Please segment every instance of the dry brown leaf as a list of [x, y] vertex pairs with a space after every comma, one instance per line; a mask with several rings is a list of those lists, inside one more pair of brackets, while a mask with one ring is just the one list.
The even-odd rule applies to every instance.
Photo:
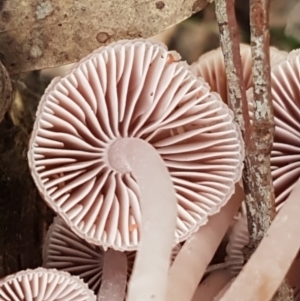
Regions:
[[25, 1], [15, 0], [6, 1], [0, 0], [0, 59], [11, 74], [57, 66], [77, 61], [88, 54], [94, 49], [120, 39], [129, 39], [141, 37], [148, 38], [187, 18], [214, 0], [125, 0], [59, 0], [55, 1], [45, 0], [29, 0]]

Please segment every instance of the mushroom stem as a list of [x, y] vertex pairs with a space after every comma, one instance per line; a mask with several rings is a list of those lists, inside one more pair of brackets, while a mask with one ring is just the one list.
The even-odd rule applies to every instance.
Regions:
[[243, 199], [244, 195], [243, 190], [238, 183], [235, 186], [235, 192], [229, 201], [220, 211], [220, 212], [211, 217], [206, 225], [202, 227], [190, 238], [186, 242], [181, 249], [169, 271], [168, 293], [167, 298], [168, 301], [174, 301], [191, 300], [194, 293], [200, 281], [204, 274], [208, 264], [211, 260], [215, 252], [226, 232]]
[[134, 138], [117, 139], [110, 147], [108, 151], [108, 159], [112, 167], [120, 171], [131, 170], [136, 179], [140, 190], [142, 220], [140, 232], [140, 242], [136, 257], [131, 279], [128, 285], [128, 292], [127, 301], [134, 301], [141, 300], [146, 301], [164, 301], [166, 296], [168, 270], [170, 263], [170, 258], [175, 241], [174, 237], [175, 231], [177, 212], [177, 204], [175, 191], [168, 171], [162, 159], [154, 148], [149, 144], [142, 140]]
[[300, 237], [299, 235], [300, 221], [299, 217], [300, 213], [300, 205], [299, 201], [300, 189], [300, 178], [283, 206], [275, 218], [262, 241], [241, 272], [222, 298], [221, 301], [236, 301], [241, 300], [241, 291], [243, 296], [243, 301], [255, 300], [260, 301], [270, 300], [283, 280], [288, 270], [297, 254], [300, 247]]
[[234, 278], [230, 280], [220, 291], [215, 297], [213, 301], [220, 301], [221, 299], [230, 287], [235, 280], [235, 278]]
[[108, 249], [104, 254], [103, 267], [102, 283], [98, 294], [97, 301], [122, 301], [124, 300], [127, 281], [127, 260], [126, 256], [124, 252], [116, 251], [112, 249]]
[[214, 299], [217, 295], [222, 289], [231, 279], [232, 277], [229, 271], [228, 271], [224, 269], [223, 270], [219, 270], [214, 272], [209, 275], [208, 276], [197, 288], [193, 298], [192, 301], [213, 301]]

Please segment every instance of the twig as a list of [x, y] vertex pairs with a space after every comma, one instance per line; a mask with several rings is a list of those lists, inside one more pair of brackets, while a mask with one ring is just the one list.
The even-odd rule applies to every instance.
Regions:
[[229, 105], [234, 112], [236, 121], [241, 129], [244, 139], [247, 142], [250, 136], [250, 122], [248, 108], [248, 104], [246, 98], [245, 85], [243, 79], [242, 67], [239, 43], [240, 43], [236, 19], [234, 9], [234, 0], [215, 0], [216, 10], [216, 15], [220, 32], [220, 40], [223, 53], [226, 70], [226, 74], [228, 83], [229, 101]]
[[251, 143], [247, 145], [245, 162], [244, 183], [245, 190], [249, 233], [250, 235], [248, 249], [249, 256], [254, 252], [270, 225], [275, 213], [275, 208], [274, 191], [271, 174], [270, 163], [270, 155], [273, 141], [274, 130], [275, 126], [271, 96], [269, 50], [269, 33], [268, 24], [269, 20], [268, 16], [269, 4], [269, 0], [251, 0], [250, 5], [251, 45], [252, 50], [253, 64], [252, 70], [253, 74], [253, 93], [254, 103], [253, 128]]

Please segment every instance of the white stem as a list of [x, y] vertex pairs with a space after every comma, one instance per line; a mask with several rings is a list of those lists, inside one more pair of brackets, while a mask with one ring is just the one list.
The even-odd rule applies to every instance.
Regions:
[[236, 183], [234, 194], [227, 204], [222, 208], [220, 212], [209, 218], [208, 223], [200, 228], [192, 237], [188, 239], [181, 249], [169, 271], [169, 278], [167, 298], [168, 301], [190, 301], [199, 283], [203, 276], [208, 265], [216, 251], [230, 224], [244, 197], [243, 189]]
[[[175, 243], [175, 232], [177, 212], [177, 202], [174, 188], [168, 171], [162, 159], [154, 148], [149, 144], [143, 140], [131, 138], [117, 140], [111, 147], [111, 155], [109, 159], [112, 165], [119, 165], [118, 170], [126, 170], [130, 169], [135, 177], [139, 186], [140, 192], [142, 218], [141, 227], [139, 248], [137, 253], [133, 270], [128, 287], [127, 301], [165, 301], [167, 285], [167, 278], [172, 248]], [[122, 162], [118, 159], [123, 156]]]
[[220, 300], [223, 301], [250, 301], [254, 300], [259, 301], [269, 301], [272, 297], [283, 280], [300, 248], [300, 237], [299, 233], [300, 225], [300, 196], [300, 178], [275, 218], [262, 241], [241, 272], [225, 294]]
[[114, 249], [109, 249], [104, 253], [103, 264], [103, 269], [102, 282], [98, 296], [98, 301], [122, 301], [124, 300], [127, 281], [127, 259], [125, 253], [113, 250]]

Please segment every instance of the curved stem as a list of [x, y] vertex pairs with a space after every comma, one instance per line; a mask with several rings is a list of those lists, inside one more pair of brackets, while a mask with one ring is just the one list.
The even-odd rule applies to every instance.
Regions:
[[142, 219], [140, 237], [140, 242], [131, 278], [128, 287], [128, 292], [127, 301], [165, 301], [167, 285], [167, 278], [172, 248], [175, 243], [174, 235], [175, 231], [177, 212], [177, 203], [175, 191], [168, 171], [162, 159], [154, 148], [149, 144], [142, 140], [134, 138], [118, 139], [110, 148], [109, 153], [109, 158], [110, 162], [115, 169], [126, 171], [131, 170], [137, 181], [140, 191]]

